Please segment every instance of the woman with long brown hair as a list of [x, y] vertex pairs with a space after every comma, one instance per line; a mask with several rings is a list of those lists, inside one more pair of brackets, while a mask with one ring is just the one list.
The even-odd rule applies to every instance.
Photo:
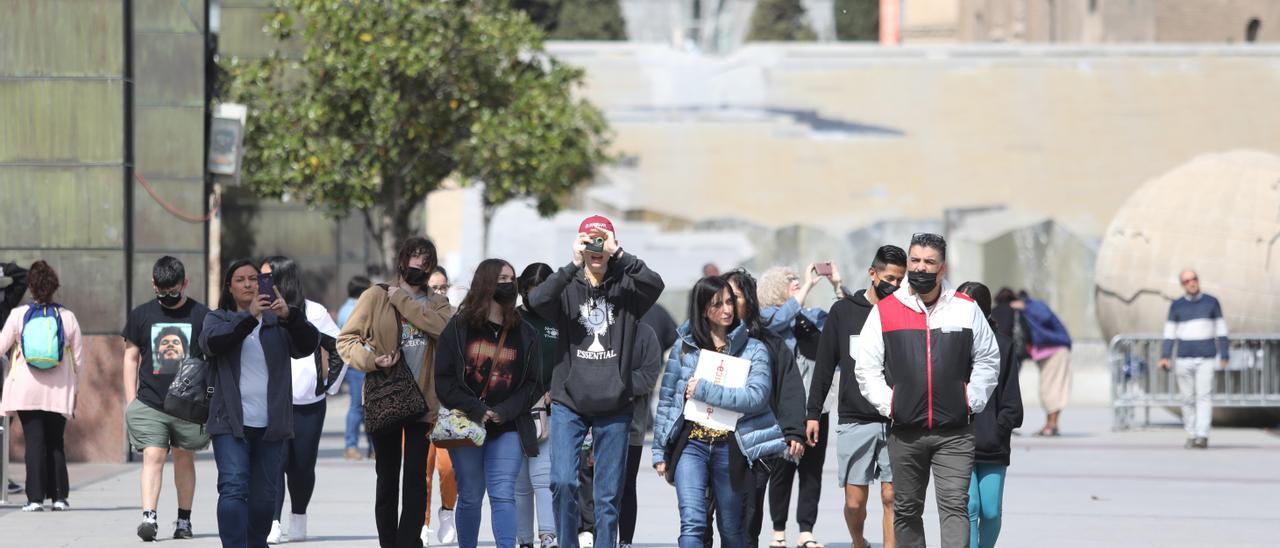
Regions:
[[525, 456], [536, 456], [538, 452], [537, 438], [530, 410], [538, 391], [541, 356], [537, 335], [517, 314], [515, 304], [518, 292], [514, 267], [500, 259], [488, 259], [480, 263], [472, 279], [470, 290], [460, 306], [458, 314], [445, 328], [441, 336], [436, 371], [436, 391], [442, 406], [465, 413], [468, 418], [485, 426], [486, 436], [482, 445], [449, 448], [459, 492], [455, 516], [459, 548], [474, 548], [477, 544], [484, 493], [489, 492], [493, 535], [498, 548], [514, 548], [516, 541], [515, 483]]

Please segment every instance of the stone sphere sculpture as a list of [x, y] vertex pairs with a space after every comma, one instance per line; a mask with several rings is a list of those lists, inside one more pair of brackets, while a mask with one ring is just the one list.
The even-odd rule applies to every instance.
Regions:
[[1184, 267], [1198, 271], [1202, 289], [1220, 299], [1230, 330], [1235, 334], [1256, 333], [1280, 334], [1280, 156], [1251, 150], [1201, 155], [1170, 172], [1145, 183], [1121, 207], [1105, 233], [1098, 252], [1095, 274], [1097, 311], [1100, 330], [1107, 339], [1122, 333], [1162, 333], [1170, 302], [1183, 294], [1178, 277]]

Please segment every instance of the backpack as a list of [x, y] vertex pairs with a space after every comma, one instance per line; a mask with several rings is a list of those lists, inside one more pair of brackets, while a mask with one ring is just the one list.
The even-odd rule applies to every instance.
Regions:
[[50, 369], [60, 364], [64, 356], [65, 336], [59, 311], [60, 305], [54, 304], [32, 304], [25, 313], [21, 337], [21, 348], [25, 361], [29, 366], [44, 370]]

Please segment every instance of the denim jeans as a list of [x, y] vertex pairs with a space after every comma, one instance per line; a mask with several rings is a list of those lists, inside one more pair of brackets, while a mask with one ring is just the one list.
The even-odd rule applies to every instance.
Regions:
[[707, 496], [709, 488], [714, 494], [717, 524], [721, 538], [721, 546], [727, 548], [739, 548], [744, 545], [742, 516], [743, 500], [747, 493], [735, 490], [731, 481], [729, 451], [736, 450], [731, 442], [718, 442], [712, 443], [696, 440], [689, 440], [676, 466], [675, 481], [681, 523], [679, 541], [680, 548], [702, 548], [704, 544], [703, 534], [707, 526]]
[[219, 535], [223, 547], [237, 548], [242, 547], [267, 548], [266, 538], [270, 530], [275, 506], [275, 495], [284, 452], [284, 441], [262, 441], [266, 428], [244, 427], [245, 438], [238, 438], [231, 434], [212, 435], [212, 443], [218, 475], [217, 486], [218, 493], [217, 516]]
[[[365, 373], [349, 367], [343, 379], [348, 385], [350, 400], [346, 418], [346, 426], [344, 439], [345, 443], [344, 448], [359, 448], [359, 436], [364, 417], [364, 409], [362, 399], [362, 390]], [[372, 437], [367, 435], [368, 439], [367, 447], [372, 448]]]
[[539, 443], [539, 454], [535, 457], [525, 458], [515, 487], [516, 509], [518, 519], [517, 540], [519, 544], [534, 544], [537, 539], [534, 533], [535, 507], [538, 526], [537, 530], [538, 534], [555, 534], [556, 530], [555, 526], [550, 478], [551, 462], [550, 443], [549, 439]]
[[515, 497], [516, 477], [524, 460], [518, 432], [512, 431], [489, 437], [481, 447], [456, 447], [449, 450], [459, 491], [455, 519], [459, 548], [476, 548], [478, 541], [483, 501], [487, 489], [489, 495], [491, 510], [491, 522], [493, 537], [498, 548], [515, 548], [517, 523]]
[[632, 416], [630, 411], [607, 417], [583, 417], [564, 405], [553, 402], [550, 418], [552, 461], [551, 478], [559, 544], [560, 548], [578, 548], [579, 505], [578, 500], [580, 483], [578, 477], [583, 441], [589, 429], [592, 433], [596, 464], [594, 474], [594, 512], [595, 518], [594, 547], [599, 548], [614, 548], [617, 539], [621, 500], [625, 479], [626, 456], [629, 439], [629, 429]]

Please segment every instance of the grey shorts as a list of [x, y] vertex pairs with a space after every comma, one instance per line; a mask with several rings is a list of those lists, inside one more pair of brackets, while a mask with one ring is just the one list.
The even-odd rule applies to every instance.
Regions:
[[893, 482], [888, 447], [887, 423], [847, 423], [836, 425], [838, 467], [837, 474], [841, 488], [847, 485], [869, 485], [875, 478], [884, 484]]
[[183, 420], [153, 408], [136, 399], [126, 408], [127, 439], [135, 452], [150, 447], [159, 447], [167, 449], [173, 447], [189, 451], [199, 451], [209, 447], [210, 439], [203, 425]]

